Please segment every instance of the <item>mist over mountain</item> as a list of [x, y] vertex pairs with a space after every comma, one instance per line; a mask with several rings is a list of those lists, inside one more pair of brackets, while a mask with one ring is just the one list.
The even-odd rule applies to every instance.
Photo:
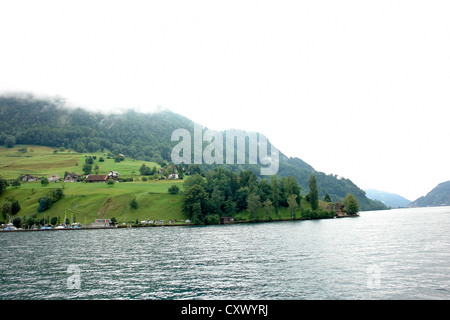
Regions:
[[411, 201], [397, 194], [387, 192], [373, 189], [366, 189], [365, 191], [368, 198], [373, 200], [377, 200], [380, 201], [387, 206], [392, 208], [396, 208], [407, 207], [410, 203]]
[[419, 207], [442, 206], [450, 206], [450, 180], [439, 184], [426, 195], [419, 198], [409, 204], [409, 207]]
[[[58, 148], [63, 147], [73, 149], [78, 152], [94, 152], [100, 150], [106, 150], [114, 154], [122, 153], [131, 158], [147, 161], [164, 162], [171, 162], [171, 152], [177, 142], [171, 141], [172, 132], [177, 129], [183, 128], [193, 133], [195, 123], [189, 119], [185, 117], [167, 110], [151, 113], [142, 113], [131, 110], [112, 114], [88, 111], [84, 109], [66, 105], [64, 99], [58, 98], [51, 99], [39, 97], [35, 97], [30, 94], [0, 96], [0, 144], [4, 144], [8, 141], [14, 140], [15, 144], [26, 145], [40, 145]], [[280, 149], [279, 167], [278, 176], [292, 176], [297, 179], [304, 195], [309, 192], [308, 181], [311, 174], [315, 173], [320, 199], [328, 194], [333, 202], [342, 200], [347, 193], [352, 193], [359, 202], [361, 210], [368, 210], [387, 209], [382, 203], [369, 199], [364, 191], [354, 184], [351, 180], [317, 171], [313, 167], [297, 157], [286, 157]], [[222, 165], [236, 171], [248, 169], [260, 176], [260, 165], [228, 165]], [[202, 165], [203, 170], [213, 169], [216, 165]]]

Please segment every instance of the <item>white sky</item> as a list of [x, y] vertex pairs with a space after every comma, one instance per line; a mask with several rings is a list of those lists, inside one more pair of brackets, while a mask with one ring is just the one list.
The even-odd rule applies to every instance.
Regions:
[[47, 1], [1, 0], [0, 5], [0, 92], [21, 91], [65, 97], [68, 102], [100, 110], [113, 110], [131, 108], [148, 111], [160, 106], [181, 114], [211, 129], [234, 128], [262, 132], [285, 154], [301, 158], [318, 170], [349, 178], [361, 188], [373, 188], [400, 194], [412, 200], [424, 195], [439, 183], [450, 179], [449, 109], [450, 101], [450, 1], [344, 1], [284, 1], [213, 1]]

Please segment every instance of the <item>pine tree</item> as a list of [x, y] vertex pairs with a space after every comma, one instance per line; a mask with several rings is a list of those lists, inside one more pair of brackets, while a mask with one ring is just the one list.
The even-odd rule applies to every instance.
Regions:
[[309, 194], [309, 201], [311, 205], [312, 210], [315, 211], [318, 209], [319, 198], [318, 195], [317, 183], [316, 178], [314, 174], [313, 173], [310, 177], [309, 182], [310, 193]]

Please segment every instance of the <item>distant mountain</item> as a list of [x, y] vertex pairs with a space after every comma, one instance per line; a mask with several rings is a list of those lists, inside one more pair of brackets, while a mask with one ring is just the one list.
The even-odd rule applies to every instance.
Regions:
[[409, 204], [409, 207], [422, 207], [439, 206], [450, 205], [450, 181], [440, 183], [440, 184], [432, 190], [425, 196], [423, 196], [414, 201]]
[[[171, 141], [172, 132], [176, 129], [183, 128], [193, 134], [195, 123], [187, 118], [167, 110], [151, 113], [141, 113], [130, 110], [117, 114], [108, 114], [88, 111], [80, 108], [68, 107], [63, 99], [57, 98], [37, 98], [30, 94], [0, 96], [0, 145], [10, 143], [24, 145], [36, 145], [71, 148], [80, 153], [86, 153], [106, 150], [114, 154], [122, 153], [129, 157], [139, 160], [152, 161], [159, 163], [171, 161], [171, 151], [178, 142]], [[293, 176], [297, 179], [304, 195], [309, 192], [309, 178], [311, 174], [315, 174], [321, 200], [327, 193], [333, 202], [342, 200], [347, 193], [351, 193], [357, 198], [361, 210], [370, 210], [387, 209], [383, 204], [367, 198], [364, 191], [354, 184], [351, 180], [319, 172], [299, 158], [288, 157], [280, 151], [278, 176], [283, 177]], [[243, 170], [250, 170], [259, 177], [260, 165], [224, 165], [236, 171]], [[201, 168], [205, 171], [213, 169], [215, 165], [207, 165], [203, 164]]]
[[366, 195], [369, 199], [381, 201], [384, 204], [389, 207], [395, 208], [406, 207], [411, 203], [411, 201], [397, 194], [387, 192], [373, 189], [365, 189]]

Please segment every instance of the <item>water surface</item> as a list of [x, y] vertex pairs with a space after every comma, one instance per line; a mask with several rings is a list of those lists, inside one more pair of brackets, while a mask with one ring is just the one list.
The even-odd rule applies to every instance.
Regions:
[[276, 299], [450, 299], [450, 207], [402, 209], [386, 211], [362, 212], [358, 218], [191, 227], [170, 227], [148, 228], [0, 233], [0, 299]]

